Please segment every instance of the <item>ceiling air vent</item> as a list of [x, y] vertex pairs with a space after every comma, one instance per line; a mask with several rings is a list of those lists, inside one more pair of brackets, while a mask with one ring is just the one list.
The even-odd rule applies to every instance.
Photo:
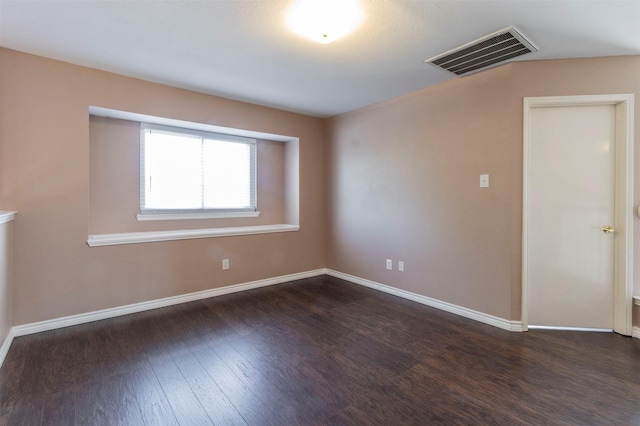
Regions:
[[513, 58], [539, 50], [512, 26], [502, 30], [486, 36], [444, 53], [436, 56], [425, 61], [457, 75], [462, 76], [481, 71], [487, 68], [499, 65]]

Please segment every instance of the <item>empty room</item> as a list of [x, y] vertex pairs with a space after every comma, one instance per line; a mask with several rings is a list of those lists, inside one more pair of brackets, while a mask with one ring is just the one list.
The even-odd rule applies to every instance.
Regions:
[[431, 425], [640, 425], [640, 243], [640, 103], [640, 0], [121, 0], [0, 0], [0, 425]]

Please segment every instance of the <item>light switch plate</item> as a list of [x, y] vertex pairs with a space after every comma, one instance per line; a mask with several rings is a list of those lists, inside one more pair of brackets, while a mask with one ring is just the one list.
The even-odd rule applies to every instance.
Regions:
[[489, 187], [489, 175], [487, 174], [483, 174], [481, 175], [480, 176], [480, 187], [483, 188]]

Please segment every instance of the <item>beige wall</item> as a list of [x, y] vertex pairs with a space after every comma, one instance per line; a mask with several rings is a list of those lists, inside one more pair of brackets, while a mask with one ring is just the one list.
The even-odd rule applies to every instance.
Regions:
[[[327, 122], [326, 129], [330, 145], [327, 149], [328, 214], [327, 267], [507, 319], [519, 320], [521, 308], [522, 127], [522, 97], [540, 96], [617, 93], [635, 93], [635, 122], [640, 123], [640, 56], [628, 57], [527, 62], [516, 63], [419, 91], [334, 118]], [[385, 258], [406, 261], [405, 273], [385, 271]], [[490, 173], [491, 188], [479, 189], [478, 176], [483, 173]], [[636, 131], [636, 164], [640, 164], [640, 132]], [[640, 223], [636, 217], [635, 243], [640, 248]], [[640, 275], [640, 250], [636, 250], [636, 283]], [[640, 178], [635, 178], [636, 204], [640, 199]], [[636, 166], [636, 176], [640, 176], [640, 166]], [[636, 284], [636, 294], [640, 294], [640, 285]]]
[[[324, 192], [323, 127], [320, 119], [285, 112], [173, 88], [8, 50], [2, 50], [2, 60], [3, 209], [20, 211], [14, 222], [14, 325], [22, 324], [277, 276], [324, 267], [324, 224], [322, 202]], [[144, 114], [276, 134], [300, 137], [300, 231], [287, 233], [177, 241], [90, 248], [86, 244], [89, 227], [90, 183], [89, 119], [88, 110], [89, 105]], [[224, 258], [230, 258], [231, 270], [221, 272], [220, 261]]]
[[[4, 343], [10, 328], [13, 324], [13, 314], [12, 309], [13, 304], [11, 292], [12, 288], [11, 284], [6, 275], [8, 264], [4, 268], [0, 269], [0, 346]], [[2, 106], [3, 102], [2, 91], [2, 82], [3, 78], [2, 69], [3, 54], [0, 48], [0, 171], [1, 173], [2, 155]], [[0, 242], [0, 261], [7, 260], [6, 252], [7, 254], [6, 246]], [[0, 192], [2, 187], [1, 174], [0, 174]], [[0, 195], [0, 211], [2, 206], [2, 198]]]
[[257, 168], [257, 196], [259, 217], [249, 218], [166, 221], [137, 221], [136, 216], [140, 210], [140, 123], [109, 118], [90, 116], [90, 158], [89, 219], [88, 232], [92, 234], [173, 230], [178, 226], [183, 229], [194, 229], [218, 227], [251, 226], [285, 223], [285, 143], [272, 141], [258, 140], [256, 146]]
[[[327, 127], [331, 145], [327, 175], [333, 196], [328, 215], [332, 219], [327, 267], [437, 299], [505, 318], [511, 316], [511, 249], [508, 225], [510, 221], [510, 178], [513, 166], [509, 160], [510, 130], [508, 118], [510, 105], [509, 81], [511, 68], [504, 67], [417, 92], [334, 118]], [[482, 190], [477, 186], [480, 173], [491, 173], [491, 188]], [[387, 258], [394, 260], [394, 272], [387, 271], [384, 264]], [[406, 272], [397, 272], [397, 260], [405, 261]]]

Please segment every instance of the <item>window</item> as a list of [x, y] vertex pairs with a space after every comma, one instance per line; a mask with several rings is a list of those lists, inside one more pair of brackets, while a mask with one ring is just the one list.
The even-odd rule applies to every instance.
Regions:
[[175, 214], [223, 214], [230, 215], [256, 211], [256, 139], [207, 132], [198, 130], [142, 123], [141, 128], [141, 141], [140, 206], [141, 215]]

